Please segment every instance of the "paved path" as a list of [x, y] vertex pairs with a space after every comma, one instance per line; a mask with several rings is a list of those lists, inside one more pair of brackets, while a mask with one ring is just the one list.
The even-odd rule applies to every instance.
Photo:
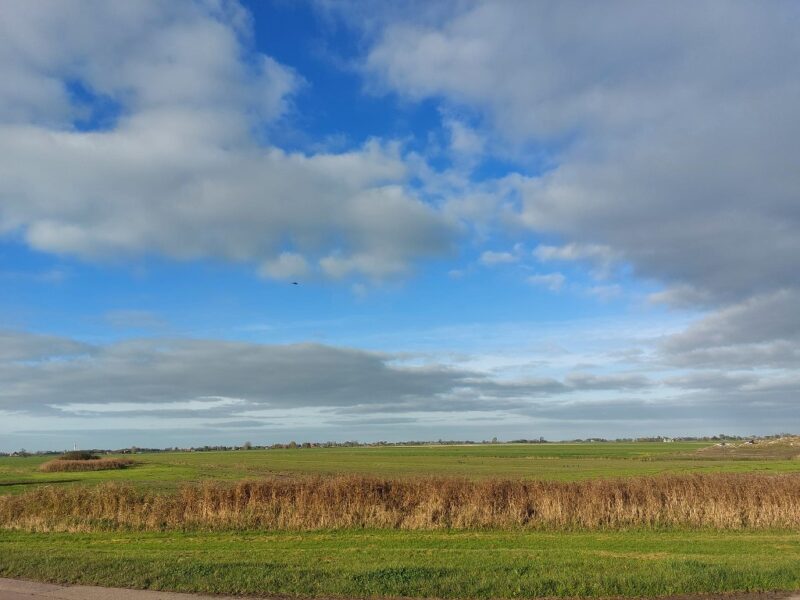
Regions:
[[[0, 600], [32, 600], [37, 599], [60, 600], [211, 600], [234, 599], [230, 596], [213, 596], [177, 593], [82, 586], [70, 586], [47, 584], [28, 581], [0, 578]], [[247, 600], [255, 600], [251, 596]]]

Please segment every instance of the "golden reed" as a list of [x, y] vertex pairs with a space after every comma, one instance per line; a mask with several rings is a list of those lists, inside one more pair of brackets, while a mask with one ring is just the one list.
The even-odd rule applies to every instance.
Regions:
[[357, 476], [280, 478], [232, 483], [205, 483], [185, 486], [174, 492], [159, 492], [127, 485], [105, 484], [95, 487], [46, 486], [20, 495], [0, 496], [0, 528], [36, 531], [151, 530], [191, 529], [212, 530], [303, 530], [345, 528], [439, 529], [497, 528], [504, 529], [524, 528], [548, 530], [649, 528], [800, 529], [800, 475], [705, 474], [564, 482], [504, 480], [475, 481], [449, 478], [386, 479]]

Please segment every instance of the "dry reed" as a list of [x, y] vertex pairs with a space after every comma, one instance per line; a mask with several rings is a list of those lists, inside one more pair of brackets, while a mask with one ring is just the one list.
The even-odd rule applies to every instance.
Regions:
[[66, 472], [89, 471], [109, 470], [126, 468], [134, 464], [134, 460], [117, 458], [101, 458], [81, 460], [73, 460], [60, 458], [46, 462], [39, 466], [39, 470], [45, 472]]
[[428, 478], [392, 480], [355, 476], [318, 477], [188, 485], [175, 492], [161, 493], [128, 485], [106, 484], [92, 488], [47, 486], [21, 495], [0, 497], [0, 528], [38, 531], [141, 530], [197, 529], [208, 530], [303, 530], [345, 528], [438, 529], [451, 528], [528, 528], [545, 530], [655, 528], [762, 529], [769, 528], [800, 529], [800, 475], [706, 474], [581, 481], [572, 483], [516, 480], [473, 481], [462, 479]]

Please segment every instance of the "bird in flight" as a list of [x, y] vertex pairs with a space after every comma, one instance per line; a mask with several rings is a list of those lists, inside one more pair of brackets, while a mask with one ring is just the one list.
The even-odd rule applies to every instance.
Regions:
[[292, 282], [292, 285], [299, 285], [298, 282]]

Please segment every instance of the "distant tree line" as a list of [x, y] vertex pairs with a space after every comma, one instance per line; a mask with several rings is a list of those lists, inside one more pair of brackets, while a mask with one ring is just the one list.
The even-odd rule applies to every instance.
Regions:
[[[135, 446], [117, 449], [88, 449], [82, 452], [94, 454], [135, 454], [169, 452], [210, 452], [252, 450], [273, 450], [307, 448], [376, 447], [448, 445], [532, 444], [551, 443], [602, 443], [625, 442], [652, 442], [677, 441], [684, 442], [701, 441], [706, 442], [737, 441], [754, 439], [765, 440], [777, 439], [796, 435], [789, 433], [779, 433], [765, 436], [744, 436], [721, 434], [710, 436], [666, 436], [619, 438], [613, 439], [598, 437], [550, 441], [541, 436], [537, 438], [523, 438], [501, 441], [496, 436], [490, 440], [475, 441], [471, 440], [451, 440], [439, 439], [435, 441], [413, 440], [394, 442], [385, 441], [361, 442], [355, 440], [340, 442], [331, 441], [321, 442], [300, 442], [276, 443], [265, 445], [256, 445], [247, 440], [241, 445], [211, 445], [184, 447], [147, 448]], [[52, 450], [27, 452], [24, 448], [13, 452], [0, 452], [0, 456], [11, 456], [16, 457], [61, 455], [68, 451], [56, 451]]]

